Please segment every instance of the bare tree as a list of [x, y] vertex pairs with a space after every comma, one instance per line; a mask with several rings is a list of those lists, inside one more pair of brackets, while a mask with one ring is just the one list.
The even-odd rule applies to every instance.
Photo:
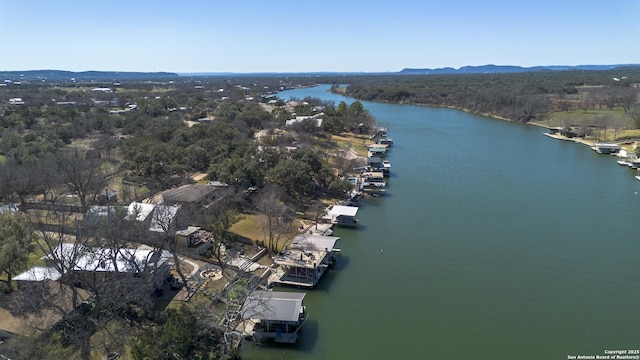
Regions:
[[216, 311], [211, 311], [210, 306], [200, 309], [200, 318], [203, 323], [203, 329], [207, 332], [216, 331], [222, 333], [222, 341], [224, 345], [224, 353], [228, 354], [232, 352], [232, 349], [236, 348], [242, 340], [244, 332], [243, 329], [244, 323], [264, 307], [254, 306], [249, 308], [243, 307], [244, 302], [251, 293], [259, 288], [261, 284], [259, 277], [253, 277], [247, 278], [236, 275], [214, 299], [214, 303], [222, 304], [216, 307]]
[[277, 252], [281, 241], [285, 235], [292, 231], [291, 212], [281, 201], [282, 190], [276, 186], [266, 186], [257, 197], [256, 207], [263, 216], [261, 226], [265, 240], [265, 245], [270, 252]]
[[[140, 248], [133, 240], [140, 241], [145, 232], [138, 222], [126, 220], [122, 209], [115, 209], [102, 215], [100, 221], [89, 224], [81, 221], [77, 215], [54, 206], [46, 210], [34, 209], [32, 213], [39, 223], [41, 239], [36, 245], [46, 256], [46, 264], [62, 276], [54, 283], [64, 302], [51, 302], [46, 295], [51, 292], [45, 288], [45, 283], [38, 284], [30, 295], [33, 300], [23, 305], [25, 307], [36, 307], [57, 311], [63, 319], [60, 326], [66, 339], [79, 348], [84, 355], [88, 356], [91, 346], [89, 341], [90, 335], [103, 328], [112, 320], [121, 317], [135, 309], [144, 313], [150, 309], [153, 303], [152, 295], [154, 290], [163, 279], [169, 263], [170, 254], [160, 248]], [[89, 301], [80, 306], [83, 299]]]
[[635, 105], [631, 107], [629, 111], [628, 110], [627, 115], [631, 117], [633, 123], [636, 128], [640, 128], [640, 103], [636, 103]]
[[234, 210], [223, 210], [212, 216], [209, 222], [209, 229], [211, 232], [213, 243], [213, 254], [216, 258], [220, 266], [224, 269], [224, 264], [223, 259], [222, 248], [229, 246], [234, 238], [234, 235], [229, 232], [229, 230], [238, 217]]
[[113, 175], [105, 170], [104, 164], [101, 159], [91, 153], [81, 151], [77, 149], [59, 152], [55, 158], [56, 168], [62, 182], [67, 188], [78, 196], [83, 212], [88, 209], [88, 201], [93, 202], [108, 184]]
[[637, 103], [638, 99], [638, 90], [635, 88], [628, 88], [621, 92], [620, 100], [620, 104], [624, 107], [623, 108], [626, 115]]
[[178, 253], [178, 246], [176, 234], [176, 221], [175, 219], [179, 209], [179, 206], [171, 206], [159, 204], [155, 206], [152, 217], [152, 225], [154, 232], [153, 238], [151, 242], [158, 250], [167, 249], [171, 252], [175, 270], [180, 278], [188, 293], [190, 293], [191, 289], [187, 277], [182, 270], [182, 261]]
[[565, 94], [559, 94], [557, 99], [556, 102], [557, 105], [559, 110], [564, 111], [569, 111], [571, 107], [571, 103], [572, 102], [567, 99]]
[[326, 206], [322, 203], [318, 201], [319, 202], [314, 202], [310, 209], [311, 212], [314, 218], [315, 229], [317, 230], [318, 228], [318, 224], [319, 220], [322, 216], [326, 210]]
[[614, 88], [607, 88], [606, 93], [604, 93], [604, 99], [603, 97], [604, 102], [606, 105], [608, 110], [613, 110], [613, 108], [617, 106], [619, 102], [620, 95], [618, 90]]
[[594, 103], [592, 98], [588, 92], [586, 92], [582, 94], [579, 102], [579, 107], [584, 111], [585, 115], [591, 107], [592, 108]]
[[16, 197], [23, 206], [26, 204], [27, 198], [30, 195], [35, 193], [38, 189], [37, 176], [33, 175], [39, 173], [36, 164], [19, 164], [14, 161], [7, 161], [0, 164], [0, 198], [4, 199], [7, 201], [13, 201]]
[[112, 136], [105, 134], [96, 140], [94, 144], [95, 149], [99, 151], [105, 155], [107, 159], [107, 161], [111, 161], [111, 156], [113, 151], [117, 145], [117, 139]]

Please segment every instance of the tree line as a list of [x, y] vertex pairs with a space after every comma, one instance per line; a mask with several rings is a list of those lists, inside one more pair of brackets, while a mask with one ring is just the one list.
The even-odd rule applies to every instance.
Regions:
[[610, 109], [619, 106], [630, 112], [638, 104], [638, 89], [636, 84], [640, 83], [640, 67], [622, 67], [610, 70], [588, 71], [547, 71], [516, 73], [482, 74], [407, 75], [354, 76], [340, 82], [349, 84], [343, 92], [347, 95], [362, 100], [420, 104], [435, 106], [452, 107], [464, 109], [477, 113], [494, 115], [520, 122], [539, 120], [546, 114], [552, 111], [564, 111], [586, 107], [605, 106]]

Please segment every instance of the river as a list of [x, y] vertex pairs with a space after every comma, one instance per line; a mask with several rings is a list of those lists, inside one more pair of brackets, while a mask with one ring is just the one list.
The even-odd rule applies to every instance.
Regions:
[[[567, 359], [569, 355], [602, 355], [607, 351], [640, 348], [640, 243], [637, 233], [640, 210], [640, 182], [634, 179], [635, 171], [618, 165], [612, 156], [599, 155], [584, 145], [544, 137], [542, 128], [487, 118], [455, 110], [405, 105], [362, 102], [380, 125], [387, 127], [395, 144], [388, 155], [393, 167], [387, 197], [363, 202], [358, 215], [361, 227], [354, 230], [337, 229], [336, 235], [342, 237], [342, 253], [338, 266], [325, 275], [316, 289], [306, 291], [305, 303], [311, 316], [295, 346], [244, 346], [242, 356], [249, 359]], [[350, 99], [327, 92], [328, 86], [282, 91], [279, 96], [285, 99], [311, 96], [337, 102]]]

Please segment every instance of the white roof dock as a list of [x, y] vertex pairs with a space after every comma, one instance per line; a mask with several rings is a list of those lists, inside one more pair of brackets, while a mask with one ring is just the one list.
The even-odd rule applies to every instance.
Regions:
[[368, 147], [366, 148], [371, 149], [382, 149], [387, 150], [389, 146], [388, 144], [371, 144], [366, 146]]
[[326, 209], [325, 213], [322, 217], [323, 221], [342, 226], [351, 227], [356, 227], [358, 222], [356, 215], [359, 208], [355, 206], [337, 205], [333, 205]]
[[328, 215], [331, 215], [332, 217], [343, 216], [355, 217], [359, 208], [359, 207], [340, 205], [333, 205], [328, 211]]
[[299, 249], [327, 251], [331, 251], [336, 249], [336, 244], [340, 239], [340, 237], [329, 236], [313, 235], [300, 235], [295, 237], [290, 247], [293, 249]]
[[298, 322], [300, 318], [302, 303], [306, 293], [283, 292], [271, 291], [254, 291], [246, 300], [242, 308], [241, 312], [243, 319], [253, 319], [270, 321], [291, 322]]

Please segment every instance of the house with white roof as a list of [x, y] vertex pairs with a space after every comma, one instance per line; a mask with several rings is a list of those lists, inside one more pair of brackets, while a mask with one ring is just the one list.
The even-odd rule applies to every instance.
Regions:
[[[40, 281], [46, 278], [52, 279], [58, 275], [58, 279], [71, 278], [74, 283], [91, 282], [102, 276], [112, 276], [144, 278], [140, 275], [147, 274], [146, 278], [159, 288], [169, 273], [169, 269], [172, 264], [173, 254], [165, 250], [160, 251], [147, 246], [141, 246], [137, 248], [94, 248], [72, 243], [61, 243], [54, 251], [44, 257], [47, 267], [42, 269], [33, 268], [17, 276], [19, 279], [35, 281]], [[57, 269], [65, 269], [61, 275]]]

